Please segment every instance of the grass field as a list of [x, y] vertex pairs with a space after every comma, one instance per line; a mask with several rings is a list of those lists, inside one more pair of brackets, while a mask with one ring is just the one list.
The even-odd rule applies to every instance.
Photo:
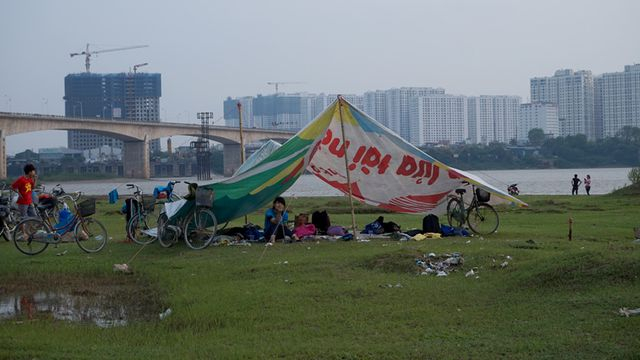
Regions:
[[[124, 225], [115, 205], [101, 204], [97, 217], [106, 224], [113, 239], [100, 254], [85, 255], [75, 244], [66, 244], [30, 258], [18, 252], [10, 242], [0, 242], [0, 296], [41, 291], [64, 291], [79, 294], [107, 294], [150, 314], [121, 327], [101, 328], [94, 325], [39, 318], [32, 320], [23, 318], [0, 321], [0, 359], [127, 358], [301, 358], [357, 359], [408, 358], [640, 358], [640, 316], [626, 318], [616, 314], [619, 307], [640, 308], [640, 244], [633, 244], [633, 227], [640, 226], [640, 196], [631, 192], [605, 196], [522, 196], [531, 207], [523, 209], [503, 207], [500, 212], [501, 225], [497, 234], [487, 237], [430, 239], [420, 242], [372, 241], [368, 243], [331, 241], [291, 244], [218, 247], [193, 252], [182, 245], [167, 250], [155, 244], [145, 248], [131, 264], [134, 275], [112, 273], [112, 264], [126, 262], [140, 247], [122, 242]], [[465, 260], [463, 268], [447, 277], [421, 276], [413, 264], [416, 257], [429, 252], [442, 253], [461, 252]], [[316, 198], [312, 199], [288, 199], [292, 213], [328, 208], [333, 224], [351, 224], [346, 198]], [[419, 216], [384, 213], [384, 217], [408, 229], [422, 224]], [[376, 210], [359, 205], [357, 217], [360, 228], [377, 217]], [[574, 219], [573, 241], [567, 239], [569, 216]], [[157, 315], [170, 306], [172, 314], [160, 322]], [[465, 277], [465, 272], [476, 267], [480, 278]], [[261, 225], [262, 213], [254, 213], [248, 219]], [[508, 255], [512, 258], [504, 269], [498, 266]], [[67, 249], [65, 256], [55, 255]]]

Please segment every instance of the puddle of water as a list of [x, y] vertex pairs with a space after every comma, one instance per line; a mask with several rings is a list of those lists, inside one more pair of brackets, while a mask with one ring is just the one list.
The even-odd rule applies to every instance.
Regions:
[[145, 308], [144, 304], [128, 303], [119, 299], [119, 297], [87, 293], [43, 292], [37, 292], [30, 294], [6, 295], [0, 296], [0, 320], [11, 320], [20, 321], [37, 319], [66, 321], [80, 323], [92, 323], [99, 327], [106, 328], [120, 326], [125, 326], [131, 322], [157, 319], [158, 315], [154, 309]]

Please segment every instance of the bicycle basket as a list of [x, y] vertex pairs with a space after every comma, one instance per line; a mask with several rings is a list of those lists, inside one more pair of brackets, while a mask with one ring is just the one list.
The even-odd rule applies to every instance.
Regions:
[[144, 206], [144, 207], [146, 211], [153, 211], [155, 204], [155, 198], [152, 196], [150, 196], [144, 195], [142, 199]]
[[476, 196], [479, 202], [489, 202], [490, 200], [490, 193], [480, 188], [476, 188]]
[[78, 213], [83, 217], [87, 217], [92, 215], [95, 214], [96, 210], [96, 200], [94, 199], [88, 199], [78, 203], [77, 207], [78, 209]]
[[195, 198], [196, 202], [196, 206], [201, 207], [206, 207], [210, 208], [213, 206], [214, 196], [214, 192], [212, 189], [208, 189], [199, 187], [196, 190], [196, 194]]

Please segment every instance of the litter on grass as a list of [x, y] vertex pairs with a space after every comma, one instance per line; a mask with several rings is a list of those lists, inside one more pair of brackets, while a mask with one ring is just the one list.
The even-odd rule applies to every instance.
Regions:
[[401, 288], [403, 287], [402, 284], [398, 283], [396, 284], [381, 284], [380, 287], [383, 288]]
[[172, 313], [172, 309], [171, 308], [167, 308], [166, 310], [159, 314], [159, 319], [162, 320], [163, 320], [168, 317]]
[[124, 263], [125, 264], [114, 264], [113, 267], [113, 271], [115, 272], [119, 272], [123, 273], [128, 274], [132, 273], [132, 271], [128, 264]]
[[628, 317], [631, 316], [640, 315], [640, 308], [634, 309], [629, 309], [625, 307], [619, 309], [619, 314], [622, 316]]
[[449, 275], [449, 273], [454, 271], [465, 263], [462, 254], [455, 252], [456, 253], [437, 255], [434, 253], [425, 254], [424, 256], [416, 259], [414, 263], [418, 266], [421, 275], [435, 275], [438, 277], [444, 277]]

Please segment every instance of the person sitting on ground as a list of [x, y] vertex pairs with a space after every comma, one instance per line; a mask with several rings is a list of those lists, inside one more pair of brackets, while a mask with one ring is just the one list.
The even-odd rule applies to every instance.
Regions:
[[292, 238], [294, 240], [299, 241], [298, 237], [291, 232], [287, 225], [288, 217], [288, 213], [286, 210], [286, 204], [284, 198], [280, 197], [276, 197], [273, 202], [273, 206], [265, 212], [265, 217], [264, 236], [270, 244], [277, 240], [282, 239], [287, 240], [287, 237]]
[[32, 191], [35, 186], [36, 178], [37, 178], [35, 165], [31, 164], [24, 165], [24, 175], [20, 177], [12, 183], [11, 188], [17, 191], [19, 195], [17, 202], [21, 217], [37, 217], [33, 204]]
[[313, 237], [316, 233], [316, 229], [314, 224], [309, 224], [309, 214], [298, 214], [295, 219], [293, 234], [300, 239], [307, 237]]

